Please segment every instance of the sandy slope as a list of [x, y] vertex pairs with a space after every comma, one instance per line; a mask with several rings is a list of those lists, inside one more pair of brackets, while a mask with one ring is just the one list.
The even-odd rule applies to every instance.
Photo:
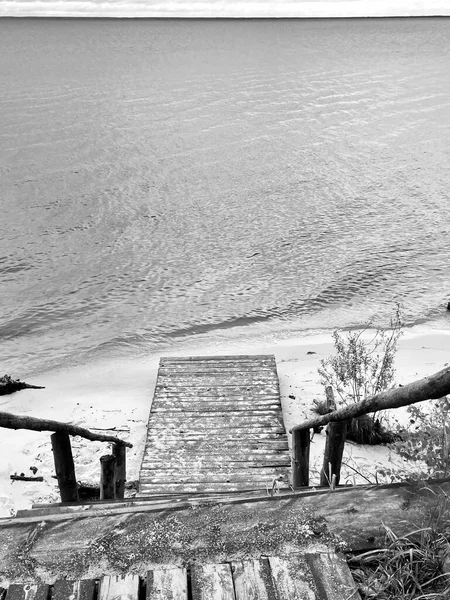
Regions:
[[[115, 429], [116, 435], [132, 442], [135, 446], [128, 453], [128, 480], [137, 479], [141, 454], [145, 438], [147, 421], [156, 377], [158, 357], [128, 361], [113, 361], [47, 373], [29, 382], [46, 386], [46, 390], [25, 390], [0, 399], [1, 410], [25, 415], [73, 422], [93, 429], [106, 430]], [[50, 443], [50, 434], [2, 429], [0, 441], [0, 516], [5, 516], [21, 507], [30, 506], [32, 501], [58, 501], [59, 497], [53, 473], [53, 461]], [[321, 359], [333, 353], [331, 335], [320, 335], [260, 344], [249, 344], [245, 348], [236, 344], [214, 349], [213, 354], [274, 353], [277, 360], [285, 424], [288, 429], [310, 415], [312, 399], [323, 397], [323, 391], [318, 381], [317, 368]], [[428, 331], [418, 328], [407, 331], [401, 339], [397, 356], [397, 383], [407, 383], [442, 369], [450, 359], [450, 331]], [[405, 462], [385, 447], [362, 447], [347, 443], [345, 461], [372, 481], [377, 465], [405, 467]], [[78, 480], [95, 483], [99, 477], [99, 457], [108, 452], [108, 445], [74, 438], [73, 443], [74, 457]], [[325, 438], [323, 433], [313, 439], [311, 460], [313, 473], [320, 468]], [[36, 475], [44, 476], [44, 483], [10, 482], [10, 473], [31, 475], [31, 466], [38, 468]], [[356, 475], [349, 467], [344, 473], [342, 482], [365, 482], [364, 478]], [[205, 350], [196, 348], [189, 354], [203, 354]], [[404, 420], [406, 414], [397, 411], [395, 416]]]

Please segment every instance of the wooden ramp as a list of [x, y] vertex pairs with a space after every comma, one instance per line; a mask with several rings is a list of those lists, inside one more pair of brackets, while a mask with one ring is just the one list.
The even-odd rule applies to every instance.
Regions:
[[283, 557], [271, 556], [259, 559], [215, 564], [195, 564], [190, 567], [168, 567], [149, 570], [146, 577], [140, 578], [137, 574], [105, 576], [98, 580], [59, 580], [52, 586], [41, 584], [12, 584], [6, 593], [6, 600], [204, 600], [361, 600], [349, 569], [344, 559], [333, 552], [297, 554]]
[[199, 492], [234, 491], [271, 488], [275, 485], [288, 486], [288, 469], [290, 465], [287, 436], [283, 422], [275, 357], [271, 355], [245, 356], [182, 357], [161, 358], [153, 403], [148, 424], [148, 433], [140, 475], [140, 495]]

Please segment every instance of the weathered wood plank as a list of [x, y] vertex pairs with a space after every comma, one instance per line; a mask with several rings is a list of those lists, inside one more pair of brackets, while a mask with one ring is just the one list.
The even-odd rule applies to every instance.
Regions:
[[189, 375], [200, 376], [223, 376], [226, 365], [226, 372], [233, 376], [242, 375], [246, 372], [252, 376], [272, 376], [275, 367], [267, 365], [253, 365], [245, 367], [241, 365], [232, 363], [217, 365], [199, 365], [195, 363], [191, 363], [187, 365], [172, 365], [158, 368], [158, 374], [165, 377], [175, 373], [178, 376], [185, 376]]
[[218, 564], [194, 565], [191, 571], [192, 593], [192, 600], [236, 600], [234, 590], [231, 568], [230, 564]]
[[213, 493], [227, 491], [227, 492], [260, 491], [265, 492], [268, 488], [268, 481], [254, 482], [239, 482], [227, 483], [226, 486], [221, 482], [208, 483], [206, 482], [186, 483], [178, 484], [169, 482], [164, 484], [158, 483], [155, 484], [144, 481], [140, 483], [140, 495], [158, 495], [165, 494], [196, 493]]
[[349, 568], [344, 558], [333, 552], [322, 552], [320, 553], [306, 553], [305, 558], [313, 575], [319, 593], [320, 599], [329, 600], [362, 600], [357, 589]]
[[275, 412], [262, 411], [258, 414], [252, 414], [247, 411], [240, 412], [235, 410], [227, 412], [221, 411], [217, 411], [212, 414], [208, 412], [185, 412], [181, 418], [179, 414], [170, 412], [156, 415], [151, 415], [149, 419], [149, 425], [170, 424], [174, 423], [179, 425], [181, 420], [182, 424], [186, 424], [192, 427], [201, 419], [202, 423], [219, 423], [217, 424], [227, 423], [229, 427], [242, 424], [256, 426], [278, 425], [284, 421], [279, 411], [277, 415]]
[[138, 600], [139, 586], [139, 576], [134, 574], [129, 574], [124, 576], [104, 576], [100, 581], [98, 600]]
[[212, 470], [198, 471], [194, 467], [189, 474], [184, 470], [167, 470], [154, 472], [147, 470], [141, 470], [140, 482], [145, 483], [190, 483], [194, 482], [203, 483], [230, 483], [260, 481], [270, 482], [275, 478], [280, 481], [287, 481], [287, 474], [283, 473], [276, 469], [262, 468], [245, 470], [227, 471]]
[[248, 354], [246, 355], [211, 355], [185, 356], [161, 357], [161, 363], [170, 362], [180, 363], [189, 362], [208, 362], [212, 361], [225, 362], [231, 361], [236, 362], [249, 362], [254, 363], [254, 361], [267, 361], [265, 362], [275, 361], [274, 356], [265, 354], [259, 355]]
[[[162, 403], [155, 403], [152, 407], [152, 415], [161, 414], [174, 418], [179, 417], [181, 412], [188, 418], [194, 418], [195, 415], [206, 413], [210, 413], [214, 414], [218, 413], [223, 416], [229, 412], [234, 416], [237, 416], [236, 403], [208, 403], [203, 406], [198, 404], [184, 403], [180, 403], [169, 405], [165, 407]], [[270, 411], [275, 418], [280, 411], [280, 407], [274, 404], [259, 407], [244, 406], [243, 411], [246, 416], [252, 417], [257, 420], [260, 415], [268, 414]]]
[[182, 456], [168, 456], [160, 457], [156, 455], [154, 457], [146, 455], [142, 464], [142, 470], [151, 470], [160, 468], [164, 466], [171, 468], [180, 465], [184, 466], [188, 463], [194, 462], [199, 464], [203, 462], [208, 462], [206, 468], [210, 468], [211, 465], [222, 469], [249, 468], [269, 466], [274, 467], [286, 466], [290, 464], [288, 456], [282, 457], [276, 457], [269, 455], [265, 458], [257, 455], [248, 460], [244, 457], [241, 458], [237, 456], [231, 457], [222, 453], [213, 455], [209, 454], [195, 455], [197, 454], [186, 454]]
[[195, 435], [203, 431], [209, 430], [212, 432], [221, 430], [225, 432], [230, 436], [243, 435], [241, 434], [250, 435], [253, 433], [260, 435], [266, 431], [272, 434], [285, 434], [285, 428], [278, 423], [273, 424], [269, 423], [260, 423], [257, 421], [246, 424], [241, 422], [237, 419], [235, 420], [231, 419], [227, 427], [227, 422], [226, 418], [218, 420], [215, 424], [213, 420], [207, 421], [202, 429], [200, 422], [195, 427], [195, 423], [168, 422], [164, 423], [156, 422], [153, 418], [149, 423], [149, 431], [159, 431], [171, 433], [182, 433]]
[[169, 391], [163, 389], [155, 390], [155, 400], [174, 399], [178, 398], [180, 402], [190, 402], [191, 398], [195, 398], [199, 401], [209, 402], [227, 400], [239, 402], [258, 402], [261, 400], [273, 400], [279, 403], [280, 399], [278, 392], [272, 391], [265, 393], [258, 392], [256, 393], [250, 389], [231, 390], [220, 395], [217, 390], [209, 391], [203, 390], [201, 394], [199, 390], [186, 388], [181, 390]]
[[147, 579], [146, 600], [187, 600], [188, 596], [187, 575], [187, 569], [181, 568], [175, 568], [157, 569], [149, 571], [147, 575]]
[[45, 584], [11, 584], [7, 592], [6, 596], [6, 600], [47, 600], [49, 596], [49, 586]]
[[317, 589], [309, 567], [302, 555], [298, 554], [287, 557], [270, 556], [269, 561], [276, 594], [277, 600], [328, 600], [317, 595]]
[[232, 563], [232, 568], [236, 600], [278, 600], [275, 591], [268, 558], [264, 558], [259, 560], [249, 560], [242, 562]]
[[52, 600], [93, 600], [95, 591], [95, 580], [59, 580], [55, 582], [52, 592]]

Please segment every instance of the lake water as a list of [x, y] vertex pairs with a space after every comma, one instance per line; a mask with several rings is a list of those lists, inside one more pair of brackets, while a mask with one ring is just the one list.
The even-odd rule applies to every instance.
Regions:
[[20, 376], [54, 366], [109, 356], [130, 356], [162, 352], [188, 344], [218, 344], [221, 340], [271, 338], [363, 324], [368, 318], [385, 325], [396, 302], [401, 301], [407, 324], [425, 323], [435, 327], [450, 327], [445, 307], [450, 297], [450, 220], [448, 216], [450, 181], [450, 19], [323, 20], [124, 20], [4, 19], [0, 21], [0, 150], [1, 212], [0, 225], [1, 369]]

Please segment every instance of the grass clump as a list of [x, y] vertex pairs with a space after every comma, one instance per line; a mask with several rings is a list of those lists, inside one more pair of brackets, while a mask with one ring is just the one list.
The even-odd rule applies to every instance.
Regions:
[[354, 556], [349, 559], [349, 565], [363, 600], [448, 600], [450, 596], [450, 577], [447, 564], [450, 540], [450, 531], [446, 516], [448, 509], [448, 497], [438, 508], [438, 517], [430, 526], [419, 529], [398, 537], [389, 527], [385, 527], [385, 543], [384, 547]]

